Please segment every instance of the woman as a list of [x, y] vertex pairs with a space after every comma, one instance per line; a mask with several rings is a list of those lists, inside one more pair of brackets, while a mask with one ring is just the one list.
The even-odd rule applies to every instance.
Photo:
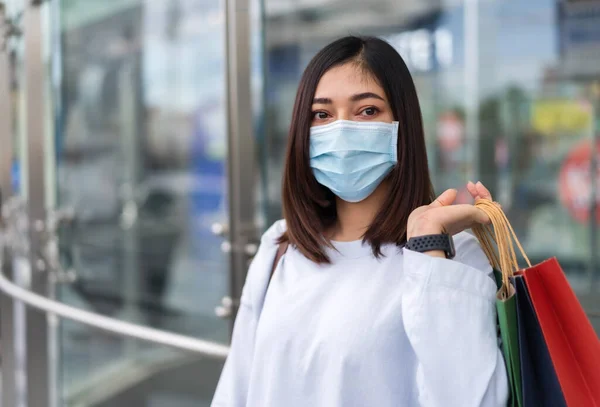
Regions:
[[[412, 78], [400, 55], [387, 42], [374, 38], [345, 37], [327, 46], [311, 60], [301, 80], [293, 112], [283, 179], [284, 221], [279, 221], [266, 232], [248, 274], [234, 330], [231, 350], [213, 400], [213, 407], [290, 407], [505, 406], [508, 396], [505, 366], [497, 341], [494, 303], [496, 290], [488, 261], [474, 238], [463, 231], [474, 224], [490, 222], [485, 214], [471, 205], [452, 205], [457, 191], [449, 190], [433, 200], [420, 109]], [[468, 188], [474, 198], [492, 199], [484, 185], [469, 183]], [[271, 270], [278, 248], [284, 248], [289, 243], [271, 278]]]

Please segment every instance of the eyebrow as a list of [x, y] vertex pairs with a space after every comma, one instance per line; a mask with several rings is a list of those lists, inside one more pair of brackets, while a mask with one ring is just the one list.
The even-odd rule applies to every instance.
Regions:
[[372, 98], [378, 99], [384, 101], [384, 98], [374, 93], [370, 92], [364, 92], [366, 93], [362, 93], [354, 95], [349, 99], [353, 102], [358, 101], [365, 99]]
[[[354, 102], [370, 98], [373, 98], [378, 99], [384, 101], [385, 99], [378, 95], [372, 92], [366, 92], [362, 93], [356, 94], [350, 97], [350, 101]], [[328, 98], [314, 98], [313, 100], [313, 104], [333, 104], [332, 99]]]

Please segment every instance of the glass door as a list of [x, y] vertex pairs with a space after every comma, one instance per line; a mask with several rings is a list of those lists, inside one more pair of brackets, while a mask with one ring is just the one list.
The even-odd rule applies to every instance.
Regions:
[[[129, 0], [110, 3], [104, 0], [60, 0], [49, 2], [13, 0], [9, 34], [15, 38], [7, 49], [14, 51], [14, 67], [7, 69], [9, 58], [2, 58], [2, 73], [17, 75], [16, 164], [4, 162], [1, 187], [21, 190], [24, 200], [20, 215], [23, 245], [15, 280], [41, 308], [7, 307], [10, 297], [3, 297], [3, 326], [4, 404], [36, 407], [138, 405], [209, 405], [224, 360], [177, 351], [153, 343], [145, 327], [174, 346], [224, 356], [243, 285], [249, 261], [256, 250], [262, 212], [255, 212], [261, 176], [256, 174], [255, 129], [262, 124], [262, 47], [260, 1], [164, 0]], [[88, 328], [88, 324], [102, 325], [93, 313], [113, 319], [109, 334]], [[81, 315], [77, 310], [92, 312], [72, 323], [56, 316]], [[145, 331], [147, 343], [132, 339]], [[2, 128], [3, 140], [8, 140], [10, 131]], [[39, 296], [67, 304], [68, 309]], [[1, 112], [10, 118], [6, 105]], [[120, 325], [113, 320], [137, 325]]]
[[[224, 344], [228, 343], [236, 288], [241, 284], [231, 274], [242, 275], [247, 270], [235, 269], [240, 254], [235, 252], [236, 228], [228, 202], [232, 178], [240, 176], [228, 168], [228, 158], [232, 157], [231, 114], [227, 101], [235, 90], [228, 86], [228, 56], [240, 45], [226, 41], [226, 3], [206, 0], [134, 0], [111, 2], [104, 0], [60, 0], [51, 4], [52, 76], [57, 79], [54, 90], [54, 148], [46, 162], [56, 174], [56, 203], [63, 213], [73, 214], [58, 230], [61, 268], [54, 278], [56, 298], [67, 304], [130, 322]], [[57, 377], [59, 405], [111, 406], [123, 398], [127, 405], [163, 405], [168, 398], [170, 406], [209, 405], [222, 363], [90, 329], [80, 323], [60, 322], [57, 339]], [[190, 374], [197, 376], [198, 386], [174, 386]], [[246, 209], [253, 209], [251, 197], [245, 197]]]

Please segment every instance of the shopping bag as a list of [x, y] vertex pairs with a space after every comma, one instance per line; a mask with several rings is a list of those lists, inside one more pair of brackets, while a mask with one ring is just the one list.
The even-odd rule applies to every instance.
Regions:
[[524, 271], [523, 275], [553, 363], [562, 391], [569, 406], [581, 406], [600, 407], [600, 341], [576, 296], [569, 284], [557, 260], [552, 258]]
[[522, 386], [522, 399], [524, 407], [552, 406], [557, 407], [567, 407], [566, 403], [543, 336], [523, 275], [516, 275], [512, 280], [516, 293], [517, 315]]
[[[527, 401], [533, 400], [534, 405], [546, 405], [543, 401], [535, 399], [541, 385], [538, 381], [544, 378], [544, 391], [563, 396], [568, 407], [600, 407], [600, 342], [561, 269], [556, 259], [551, 259], [535, 266], [531, 265], [506, 217], [498, 205], [486, 200], [478, 200], [475, 205], [485, 211], [491, 219], [493, 228], [479, 225], [473, 229], [492, 265], [499, 267], [502, 272], [503, 287], [507, 286], [506, 279], [515, 281], [517, 301], [521, 292], [529, 296], [520, 295], [525, 299], [530, 297], [536, 320], [521, 318], [521, 327], [517, 326], [517, 335], [521, 338], [535, 334], [535, 329], [540, 328], [542, 341], [546, 346], [557, 381], [552, 381], [552, 372], [547, 376], [532, 376], [531, 370], [548, 373], [548, 363], [543, 361], [543, 356], [532, 353], [530, 347], [519, 346], [523, 397], [528, 394]], [[519, 248], [529, 267], [519, 272], [517, 259], [513, 241]], [[561, 398], [557, 395], [557, 400], [552, 400], [550, 405], [560, 405]], [[496, 242], [498, 253], [494, 250], [492, 241]], [[521, 308], [517, 303], [517, 314], [519, 317]], [[529, 358], [525, 358], [527, 350]]]
[[509, 402], [509, 406], [516, 407], [522, 407], [521, 371], [520, 364], [517, 317], [516, 299], [514, 286], [503, 287], [503, 281], [501, 272], [496, 269], [494, 271], [498, 287], [498, 291], [496, 299], [496, 306], [502, 344], [502, 350], [504, 357], [510, 385], [511, 395]]
[[[502, 225], [497, 222], [498, 226], [494, 229], [486, 227], [473, 228], [494, 270], [494, 274], [498, 288], [496, 296], [496, 306], [502, 344], [502, 350], [505, 361], [510, 391], [508, 406], [515, 407], [523, 407], [523, 397], [518, 330], [516, 291], [511, 279], [516, 269], [512, 265], [508, 256], [508, 239], [496, 239], [494, 233], [503, 233]], [[493, 247], [496, 242], [500, 253], [499, 257]]]

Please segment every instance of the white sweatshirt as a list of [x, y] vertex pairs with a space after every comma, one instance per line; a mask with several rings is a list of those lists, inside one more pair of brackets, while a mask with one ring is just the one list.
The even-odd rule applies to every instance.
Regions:
[[383, 257], [376, 260], [369, 246], [360, 242], [333, 242], [337, 250], [327, 249], [332, 265], [316, 265], [290, 246], [280, 262], [269, 286], [268, 281], [277, 247], [276, 240], [285, 229], [285, 223], [279, 220], [262, 237], [260, 248], [250, 268], [234, 330], [231, 349], [212, 403], [213, 407], [392, 407], [428, 406], [492, 407], [507, 406], [508, 384], [504, 361], [497, 341], [495, 301], [496, 288], [488, 261], [474, 237], [464, 232], [454, 237], [457, 254], [454, 260], [436, 258], [390, 245], [382, 247]]

